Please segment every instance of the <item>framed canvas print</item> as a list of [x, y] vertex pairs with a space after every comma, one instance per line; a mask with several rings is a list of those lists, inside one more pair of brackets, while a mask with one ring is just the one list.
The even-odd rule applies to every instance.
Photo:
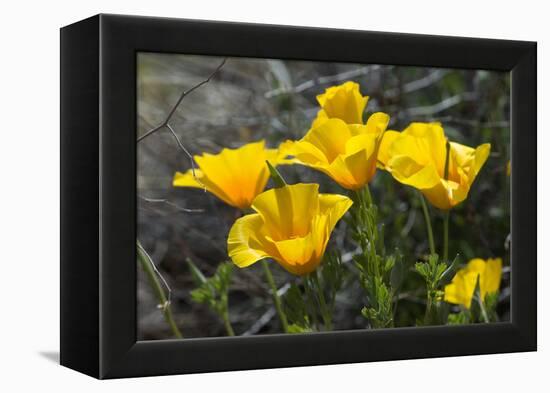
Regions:
[[98, 378], [107, 378], [512, 352], [536, 350], [536, 43], [528, 42], [259, 25], [110, 15], [101, 15], [61, 28], [61, 364]]

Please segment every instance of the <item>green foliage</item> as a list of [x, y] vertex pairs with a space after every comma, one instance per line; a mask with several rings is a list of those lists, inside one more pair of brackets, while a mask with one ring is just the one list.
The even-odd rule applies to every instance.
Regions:
[[403, 259], [403, 255], [396, 249], [394, 253], [391, 257], [392, 261], [392, 266], [390, 276], [390, 284], [392, 288], [396, 291], [400, 289], [406, 276], [407, 271], [407, 267]]
[[291, 283], [290, 287], [283, 298], [283, 305], [285, 313], [289, 323], [288, 329], [295, 333], [298, 333], [311, 330], [310, 322], [308, 314], [307, 304], [299, 287], [295, 283]]
[[466, 310], [462, 310], [458, 313], [448, 315], [447, 319], [447, 323], [451, 325], [461, 325], [470, 323], [470, 313]]
[[373, 328], [378, 328], [391, 327], [393, 322], [392, 301], [392, 295], [390, 290], [380, 277], [373, 277], [368, 279], [366, 284], [367, 296], [370, 306], [368, 307], [364, 307], [361, 311], [363, 316], [369, 320]]
[[486, 309], [487, 316], [490, 322], [496, 322], [499, 320], [498, 315], [496, 309], [498, 304], [499, 298], [499, 291], [491, 293], [486, 294], [484, 301], [485, 311]]
[[307, 276], [303, 277], [303, 291], [294, 283], [291, 284], [289, 289], [283, 299], [283, 303], [286, 315], [290, 324], [288, 329], [295, 333], [324, 329], [327, 330], [332, 330], [332, 322], [337, 292], [341, 289], [345, 278], [345, 270], [342, 264], [340, 254], [336, 252], [328, 252], [325, 256], [319, 268]]
[[288, 328], [287, 332], [291, 334], [306, 333], [314, 331], [312, 329], [308, 327], [304, 327], [300, 325], [296, 324], [290, 324], [288, 327]]
[[387, 255], [384, 242], [384, 226], [378, 224], [378, 207], [373, 204], [369, 190], [366, 186], [362, 191], [356, 192], [350, 222], [354, 231], [352, 235], [361, 248], [362, 252], [354, 257], [355, 265], [359, 271], [360, 281], [366, 295], [367, 304], [362, 310], [362, 314], [369, 322], [372, 327], [377, 328], [392, 327], [394, 315], [394, 297], [406, 275], [406, 270], [401, 255], [396, 248], [394, 254]]
[[432, 254], [428, 256], [428, 262], [417, 262], [415, 265], [415, 270], [423, 277], [426, 282], [429, 289], [435, 289], [447, 268], [446, 264], [438, 262], [439, 258], [438, 254]]
[[191, 291], [192, 300], [197, 303], [206, 305], [223, 320], [228, 335], [235, 335], [229, 320], [228, 303], [228, 293], [232, 275], [233, 265], [231, 262], [225, 262], [220, 264], [212, 277], [206, 278], [194, 263], [189, 258], [187, 261], [192, 275], [198, 287]]
[[332, 313], [337, 292], [341, 289], [344, 282], [345, 275], [345, 271], [342, 263], [340, 254], [337, 252], [330, 252], [325, 255], [321, 270], [322, 286], [323, 290], [327, 291], [327, 297], [329, 301]]
[[458, 264], [459, 256], [457, 255], [453, 261], [448, 267], [444, 262], [439, 262], [439, 258], [438, 254], [430, 254], [427, 262], [417, 262], [415, 265], [415, 270], [424, 280], [426, 284], [426, 293], [427, 303], [424, 321], [424, 325], [443, 324], [447, 321], [448, 305], [442, 305], [441, 302], [444, 294], [442, 290], [443, 284], [453, 276]]

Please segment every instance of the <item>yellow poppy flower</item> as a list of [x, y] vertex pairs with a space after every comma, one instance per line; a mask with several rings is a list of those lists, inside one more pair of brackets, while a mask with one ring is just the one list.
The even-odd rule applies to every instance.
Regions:
[[322, 109], [318, 113], [317, 117], [313, 124], [314, 127], [329, 119], [336, 118], [341, 120], [348, 124], [363, 124], [363, 113], [368, 101], [369, 97], [361, 95], [358, 84], [354, 82], [349, 81], [340, 85], [327, 88], [324, 94], [321, 94], [316, 97]]
[[318, 184], [295, 184], [269, 190], [257, 196], [252, 205], [256, 213], [246, 215], [235, 221], [228, 235], [228, 254], [236, 265], [243, 268], [265, 258], [272, 258], [290, 273], [297, 275], [304, 275], [314, 271], [321, 261], [332, 231], [338, 221], [353, 204], [348, 197], [335, 194], [318, 194]]
[[229, 205], [243, 209], [249, 207], [256, 196], [264, 190], [269, 178], [269, 173], [265, 160], [269, 160], [272, 165], [287, 163], [277, 149], [266, 149], [264, 140], [258, 142], [250, 143], [236, 149], [229, 149], [225, 148], [219, 153], [214, 155], [206, 153], [202, 155], [195, 155], [194, 159], [198, 166], [195, 170], [195, 177], [191, 169], [184, 173], [176, 172], [173, 181], [173, 187], [189, 187], [205, 189]]
[[357, 124], [346, 124], [342, 119], [330, 119], [313, 128], [299, 141], [288, 141], [282, 144], [280, 148], [281, 152], [295, 157], [294, 163], [308, 166], [323, 172], [329, 176], [344, 188], [352, 190], [360, 189], [371, 180], [376, 171], [377, 153], [381, 136], [385, 130], [389, 121], [389, 115], [380, 112], [372, 114], [365, 125]]
[[451, 283], [445, 286], [444, 295], [444, 300], [450, 303], [463, 305], [469, 309], [473, 297], [478, 276], [479, 276], [480, 295], [483, 302], [487, 294], [499, 291], [502, 268], [502, 259], [500, 258], [485, 260], [478, 258], [469, 261], [466, 267], [458, 271], [452, 280]]
[[442, 126], [438, 123], [412, 123], [403, 132], [387, 131], [382, 139], [378, 156], [379, 165], [389, 171], [398, 182], [415, 187], [420, 190], [433, 206], [443, 210], [448, 210], [466, 199], [471, 186], [490, 153], [490, 144], [483, 144], [474, 149], [451, 141], [450, 146], [447, 180], [444, 175], [447, 149], [446, 145], [447, 141]]

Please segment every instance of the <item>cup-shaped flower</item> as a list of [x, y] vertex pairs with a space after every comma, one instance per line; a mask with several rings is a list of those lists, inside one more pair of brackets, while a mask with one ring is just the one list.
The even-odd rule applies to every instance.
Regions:
[[361, 95], [358, 83], [349, 81], [340, 85], [331, 87], [326, 89], [325, 93], [318, 95], [316, 98], [322, 109], [318, 113], [317, 117], [312, 126], [317, 126], [326, 120], [335, 118], [343, 121], [348, 124], [363, 124], [363, 113], [370, 97]]
[[442, 210], [448, 210], [465, 200], [476, 177], [489, 156], [490, 150], [490, 143], [483, 144], [474, 149], [470, 147], [453, 142], [449, 142], [449, 152], [447, 156], [447, 141], [441, 123], [412, 123], [403, 132], [387, 131], [382, 139], [378, 156], [379, 165], [389, 171], [397, 181], [414, 187], [421, 191], [431, 204]]
[[236, 265], [243, 268], [265, 258], [271, 258], [278, 262], [284, 269], [295, 275], [304, 275], [314, 271], [320, 263], [325, 251], [332, 231], [338, 221], [352, 205], [352, 201], [346, 196], [334, 194], [319, 194], [317, 184], [294, 184], [268, 190], [257, 196], [252, 205], [255, 213], [246, 215], [236, 220], [228, 234], [228, 254]]
[[344, 188], [351, 190], [356, 190], [360, 189], [371, 180], [375, 173], [377, 161], [377, 153], [381, 137], [386, 128], [389, 121], [389, 115], [380, 112], [372, 114], [366, 124], [347, 124], [341, 119], [330, 119], [313, 128], [299, 141], [288, 141], [282, 144], [280, 148], [281, 152], [295, 157], [294, 162], [322, 171], [338, 183]]
[[264, 140], [247, 144], [236, 149], [225, 148], [219, 153], [214, 155], [206, 153], [193, 156], [199, 168], [184, 173], [176, 172], [173, 181], [173, 187], [189, 187], [205, 189], [229, 205], [243, 209], [250, 207], [255, 197], [263, 191], [269, 178], [269, 173], [266, 163], [268, 159], [273, 166], [287, 162], [277, 149], [266, 149]]
[[460, 304], [469, 309], [475, 290], [477, 281], [479, 276], [479, 294], [482, 301], [484, 301], [486, 295], [492, 293], [499, 291], [502, 268], [502, 262], [501, 258], [489, 259], [485, 260], [477, 258], [469, 261], [466, 267], [458, 271], [455, 275], [450, 284], [446, 285], [444, 291], [444, 300], [450, 303], [456, 304]]

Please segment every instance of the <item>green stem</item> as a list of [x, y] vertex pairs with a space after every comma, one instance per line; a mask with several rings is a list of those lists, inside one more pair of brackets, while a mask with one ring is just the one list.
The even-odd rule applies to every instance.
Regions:
[[364, 193], [366, 198], [366, 207], [370, 207], [370, 206], [372, 203], [372, 198], [368, 184], [366, 184], [363, 189], [364, 189]]
[[271, 289], [272, 294], [274, 303], [282, 326], [284, 332], [288, 333], [288, 324], [286, 316], [283, 310], [280, 297], [279, 298], [277, 287], [275, 283], [274, 279], [267, 261], [262, 259], [262, 263], [268, 283]]
[[420, 192], [419, 195], [425, 220], [428, 236], [430, 252], [432, 255], [435, 254], [435, 246], [433, 232], [431, 224], [431, 222], [427, 205], [424, 197]]
[[483, 302], [479, 296], [476, 296], [481, 311], [481, 315], [485, 323], [489, 323], [489, 319], [484, 305]]
[[443, 261], [446, 265], [448, 262], [448, 249], [449, 227], [449, 222], [450, 210], [449, 210], [444, 213], [443, 238]]
[[229, 315], [227, 310], [225, 310], [222, 315], [224, 324], [226, 331], [229, 336], [235, 336], [235, 333], [233, 329], [229, 319]]
[[137, 243], [137, 253], [138, 259], [142, 267], [148, 278], [153, 290], [155, 293], [159, 302], [164, 318], [170, 327], [175, 337], [179, 338], [183, 338], [183, 335], [175, 323], [170, 305], [167, 299], [161, 284], [155, 271], [152, 264], [153, 262], [146, 253], [139, 241]]
[[309, 278], [305, 275], [302, 279], [304, 287], [306, 299], [306, 311], [311, 317], [313, 326], [319, 331], [318, 323], [317, 314], [317, 304], [310, 283]]
[[426, 309], [425, 313], [424, 322], [425, 325], [429, 325], [431, 321], [432, 308], [433, 304], [432, 298], [429, 292], [430, 292], [429, 288], [427, 289], [428, 291], [427, 300]]
[[319, 299], [321, 313], [326, 330], [332, 330], [332, 324], [330, 312], [329, 312], [323, 290], [320, 283], [318, 276], [317, 271], [315, 271], [310, 275], [314, 282]]

